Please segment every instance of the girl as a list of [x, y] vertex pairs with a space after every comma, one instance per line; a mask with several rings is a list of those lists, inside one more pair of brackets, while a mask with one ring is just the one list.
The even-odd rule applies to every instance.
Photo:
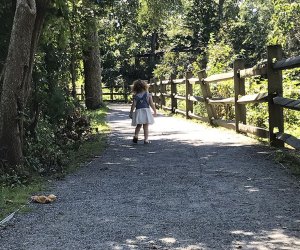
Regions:
[[147, 144], [151, 142], [148, 139], [149, 132], [148, 128], [149, 124], [153, 124], [154, 123], [154, 119], [151, 112], [150, 107], [151, 107], [154, 112], [154, 116], [156, 116], [156, 109], [152, 99], [152, 95], [148, 92], [148, 86], [146, 82], [139, 79], [139, 80], [134, 81], [133, 84], [132, 90], [134, 95], [133, 96], [133, 103], [132, 103], [130, 112], [129, 116], [132, 120], [132, 126], [136, 126], [135, 130], [135, 134], [133, 138], [133, 143], [137, 143], [138, 139], [138, 136], [141, 128], [143, 125], [144, 137], [144, 144]]

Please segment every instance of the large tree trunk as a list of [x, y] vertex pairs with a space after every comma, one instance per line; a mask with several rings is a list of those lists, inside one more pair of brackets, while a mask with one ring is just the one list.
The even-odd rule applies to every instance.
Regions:
[[23, 163], [23, 117], [25, 105], [30, 92], [31, 79], [34, 55], [41, 30], [45, 14], [46, 7], [50, 0], [17, 0], [16, 10], [13, 25], [8, 53], [3, 76], [3, 83], [0, 101], [0, 157], [5, 160], [10, 165], [19, 165]]
[[84, 64], [85, 86], [85, 101], [87, 109], [96, 109], [100, 107], [102, 103], [102, 99], [101, 76], [101, 67], [100, 54], [97, 31], [96, 22], [95, 18], [90, 18], [86, 23], [86, 27], [85, 32], [86, 42], [83, 49]]

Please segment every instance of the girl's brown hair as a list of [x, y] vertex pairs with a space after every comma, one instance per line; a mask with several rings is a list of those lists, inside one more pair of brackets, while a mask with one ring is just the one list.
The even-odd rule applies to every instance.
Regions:
[[133, 83], [132, 88], [133, 93], [137, 94], [138, 93], [145, 91], [147, 91], [149, 87], [146, 81], [144, 81], [140, 79], [137, 79], [139, 80], [135, 80]]

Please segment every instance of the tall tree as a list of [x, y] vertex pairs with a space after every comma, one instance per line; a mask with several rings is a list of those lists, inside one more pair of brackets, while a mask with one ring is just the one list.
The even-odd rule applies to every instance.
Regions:
[[148, 78], [150, 78], [154, 67], [157, 62], [157, 58], [155, 52], [155, 51], [159, 49], [160, 45], [159, 41], [161, 36], [163, 36], [165, 31], [163, 29], [164, 25], [167, 21], [169, 16], [173, 15], [179, 11], [182, 6], [181, 0], [168, 0], [164, 1], [156, 0], [140, 0], [140, 6], [138, 19], [140, 24], [144, 27], [147, 32], [148, 30], [150, 45], [150, 54], [149, 61], [150, 69], [149, 67], [150, 72], [148, 74]]
[[274, 2], [274, 12], [271, 21], [272, 31], [269, 36], [269, 42], [273, 44], [281, 44], [285, 49], [286, 53], [292, 56], [296, 56], [299, 54], [300, 46], [300, 26], [299, 21], [300, 15], [300, 0], [278, 0]]
[[85, 17], [84, 24], [84, 30], [85, 42], [83, 45], [83, 61], [84, 65], [85, 87], [85, 101], [87, 109], [96, 109], [100, 107], [102, 103], [101, 73], [101, 63], [98, 34], [97, 19], [94, 13], [95, 6], [91, 4], [86, 0], [85, 3], [89, 12]]
[[193, 0], [190, 6], [186, 15], [186, 23], [188, 28], [192, 30], [193, 34], [192, 41], [192, 47], [197, 47], [198, 46], [204, 48], [207, 46], [211, 33], [215, 33], [219, 29], [218, 14], [218, 6], [215, 1], [207, 0]]
[[16, 9], [13, 24], [8, 52], [3, 75], [3, 83], [0, 102], [0, 134], [1, 148], [0, 157], [8, 162], [9, 165], [18, 165], [23, 163], [23, 116], [25, 107], [30, 91], [32, 70], [33, 68], [34, 55], [39, 37], [40, 36], [44, 19], [49, 2], [49, 0], [17, 0]]

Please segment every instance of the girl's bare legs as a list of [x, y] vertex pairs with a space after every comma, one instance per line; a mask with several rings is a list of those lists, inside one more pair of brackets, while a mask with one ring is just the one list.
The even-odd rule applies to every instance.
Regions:
[[149, 128], [148, 124], [143, 124], [144, 137], [144, 141], [148, 141], [149, 132]]
[[135, 129], [135, 136], [133, 137], [138, 138], [139, 133], [142, 126], [141, 124], [138, 124]]

